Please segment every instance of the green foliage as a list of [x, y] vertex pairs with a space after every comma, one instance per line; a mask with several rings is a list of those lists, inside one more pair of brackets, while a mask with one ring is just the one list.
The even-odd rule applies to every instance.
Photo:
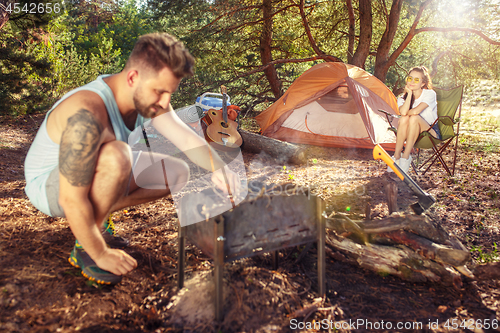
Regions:
[[[6, 4], [10, 14], [9, 17], [9, 21], [14, 32], [24, 32], [33, 29], [43, 27], [51, 20], [64, 13], [65, 5], [63, 0], [39, 0], [35, 1], [27, 0], [17, 0], [15, 1], [10, 1]], [[58, 9], [54, 12], [54, 8]]]
[[488, 251], [484, 251], [482, 247], [480, 246], [472, 246], [470, 251], [473, 255], [477, 256], [477, 260], [482, 263], [495, 262], [500, 260], [500, 254], [498, 251], [497, 245], [494, 241], [493, 246], [493, 250], [489, 252]]
[[[73, 0], [65, 2], [65, 15], [41, 15], [35, 18], [16, 16], [0, 31], [2, 79], [6, 83], [0, 89], [0, 96], [4, 105], [1, 112], [20, 113], [46, 110], [48, 105], [67, 91], [91, 81], [100, 74], [117, 72], [122, 69], [138, 36], [153, 31], [166, 31], [180, 38], [197, 59], [195, 77], [183, 80], [172, 101], [174, 108], [194, 103], [195, 97], [207, 91], [218, 92], [221, 83], [227, 85], [233, 102], [247, 111], [264, 109], [276, 99], [266, 76], [259, 67], [263, 65], [261, 39], [264, 26], [263, 4], [268, 3], [272, 6], [272, 40], [270, 45], [273, 60], [302, 59], [316, 55], [306, 33], [297, 2], [272, 0], [231, 0], [217, 1], [195, 0], [142, 0], [140, 7], [135, 0]], [[385, 84], [394, 89], [403, 87], [407, 69], [417, 65], [424, 65], [430, 68], [440, 54], [434, 85], [445, 88], [459, 84], [469, 85], [478, 78], [498, 78], [500, 71], [500, 49], [471, 32], [457, 31], [439, 32], [418, 32], [398, 58], [396, 65], [389, 69]], [[432, 2], [425, 10], [417, 27], [461, 27], [478, 29], [495, 39], [500, 26], [499, 9], [494, 0], [472, 0], [464, 2], [444, 0]], [[305, 12], [312, 37], [323, 52], [347, 61], [349, 19], [346, 1], [305, 1]], [[376, 53], [387, 25], [387, 14], [391, 7], [391, 1], [372, 1], [373, 30], [370, 51], [365, 67], [368, 72], [374, 73]], [[394, 52], [408, 34], [422, 1], [404, 1], [394, 41], [389, 52]], [[313, 65], [324, 60], [305, 62], [275, 64], [281, 91], [285, 91], [298, 76]], [[360, 36], [359, 2], [353, 1], [356, 29], [355, 50]]]
[[[182, 91], [181, 106], [192, 102], [193, 97], [207, 91], [217, 91], [220, 84], [225, 82], [235, 102], [250, 110], [262, 102], [261, 110], [275, 100], [267, 80], [262, 71], [249, 75], [248, 72], [262, 66], [260, 43], [263, 27], [263, 13], [262, 6], [265, 0], [225, 1], [208, 2], [200, 1], [164, 1], [152, 0], [150, 4], [164, 29], [180, 37], [197, 58], [196, 77], [181, 84]], [[443, 51], [449, 51], [438, 64], [437, 75], [433, 78], [437, 86], [445, 88], [461, 84], [468, 84], [477, 77], [498, 72], [499, 50], [471, 33], [457, 32], [421, 32], [416, 35], [397, 60], [397, 65], [389, 69], [385, 84], [394, 89], [403, 87], [407, 69], [419, 65], [424, 65], [431, 69], [434, 61]], [[348, 12], [345, 2], [331, 1], [310, 1], [304, 6], [312, 36], [322, 51], [347, 61]], [[273, 8], [273, 26], [272, 59], [299, 59], [316, 56], [308, 39], [297, 5], [284, 1], [271, 1]], [[424, 12], [417, 27], [467, 27], [489, 30], [493, 17], [487, 14], [488, 2], [473, 1], [458, 4], [451, 0], [432, 2]], [[371, 47], [372, 54], [365, 63], [367, 72], [374, 73], [375, 55], [385, 31], [391, 2], [372, 2], [373, 29]], [[407, 36], [422, 3], [418, 1], [404, 1], [397, 30], [390, 52], [394, 52]], [[319, 61], [313, 62], [279, 64], [274, 66], [284, 92], [299, 75]], [[353, 2], [356, 19], [356, 36], [360, 35], [358, 2]]]
[[[45, 57], [38, 57], [26, 51], [28, 45], [35, 43], [41, 43], [43, 36], [43, 27], [51, 20], [57, 17], [64, 12], [64, 6], [61, 1], [38, 1], [34, 3], [29, 1], [20, 0], [6, 4], [11, 11], [8, 22], [0, 31], [0, 83], [0, 113], [10, 115], [31, 113], [43, 110], [50, 101], [47, 97], [51, 87], [47, 80], [50, 78], [51, 64]], [[53, 11], [54, 5], [58, 5], [59, 13]], [[51, 13], [46, 12], [47, 4], [50, 4]]]
[[22, 32], [9, 22], [0, 32], [1, 49], [0, 58], [0, 67], [2, 67], [2, 82], [9, 82], [0, 86], [0, 93], [2, 108], [0, 112], [14, 115], [48, 110], [51, 104], [65, 93], [95, 79], [98, 75], [119, 72], [123, 67], [138, 36], [153, 31], [154, 27], [145, 11], [138, 11], [134, 0], [120, 2], [120, 6], [106, 5], [100, 2], [73, 1], [65, 14], [53, 17], [43, 30], [30, 29]]
[[79, 53], [85, 53], [88, 59], [92, 58], [92, 54], [99, 55], [101, 43], [103, 39], [111, 39], [116, 50], [120, 52], [121, 63], [125, 63], [133, 47], [138, 36], [154, 31], [153, 26], [150, 21], [150, 17], [146, 12], [137, 10], [135, 1], [128, 0], [113, 4], [106, 13], [97, 16], [90, 12], [81, 12], [82, 9], [78, 10], [74, 9], [70, 12], [75, 16], [68, 16], [66, 21], [69, 31], [74, 33], [73, 42]]
[[[245, 109], [252, 110], [256, 105], [264, 103], [261, 108], [276, 100], [271, 92], [269, 83], [261, 71], [249, 75], [246, 73], [263, 65], [259, 48], [263, 28], [261, 2], [248, 1], [225, 1], [212, 3], [200, 1], [193, 1], [180, 12], [173, 2], [155, 12], [163, 30], [170, 32], [182, 40], [196, 58], [196, 71], [194, 77], [183, 81], [173, 101], [174, 107], [192, 104], [196, 97], [207, 91], [218, 92], [221, 84], [225, 84], [228, 88], [232, 103], [239, 105]], [[273, 44], [273, 55], [274, 59], [300, 58], [312, 52], [304, 44], [305, 38], [297, 8], [284, 11], [274, 17], [275, 22]], [[313, 64], [312, 63], [286, 64], [275, 65], [284, 90], [301, 74]], [[284, 2], [281, 7], [288, 7]]]
[[45, 58], [36, 58], [31, 54], [23, 52], [22, 46], [23, 44], [19, 39], [14, 37], [9, 22], [0, 33], [0, 65], [1, 69], [0, 76], [0, 109], [3, 114], [10, 115], [32, 113], [40, 110], [46, 105], [46, 94], [50, 87], [44, 80], [49, 77], [50, 65]]
[[95, 49], [88, 58], [85, 52], [79, 52], [72, 39], [72, 34], [60, 23], [65, 21], [67, 17], [63, 16], [49, 25], [49, 33], [53, 32], [47, 43], [39, 43], [33, 44], [28, 47], [27, 52], [34, 54], [39, 58], [46, 58], [52, 65], [52, 76], [48, 80], [52, 85], [52, 97], [56, 98], [70, 90], [85, 84], [95, 79], [98, 75], [106, 73], [113, 73], [119, 70], [122, 66], [121, 57], [121, 50], [113, 47], [113, 40], [102, 35]]
[[[430, 69], [441, 54], [437, 66], [437, 71], [432, 83], [439, 88], [450, 88], [462, 84], [469, 87], [476, 80], [489, 78], [498, 80], [500, 52], [498, 46], [492, 45], [474, 33], [461, 31], [429, 31], [417, 34], [397, 60], [398, 66], [393, 68], [392, 72], [401, 76], [405, 75], [404, 70], [414, 66], [425, 65]], [[481, 1], [475, 0], [458, 2], [451, 0], [434, 1], [425, 11], [418, 28], [428, 27], [451, 28], [472, 28], [482, 32], [493, 39], [498, 39], [498, 21], [497, 17], [500, 13], [500, 9], [490, 0]], [[407, 30], [409, 26], [403, 26], [404, 18], [400, 23], [401, 32]], [[402, 9], [408, 13], [402, 15], [411, 15], [409, 6]]]

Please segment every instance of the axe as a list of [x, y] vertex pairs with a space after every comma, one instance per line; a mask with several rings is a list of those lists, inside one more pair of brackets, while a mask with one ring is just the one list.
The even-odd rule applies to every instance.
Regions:
[[434, 197], [424, 191], [395, 163], [387, 152], [378, 144], [377, 144], [373, 150], [373, 156], [375, 160], [382, 159], [395, 173], [400, 179], [404, 181], [416, 195], [419, 201], [409, 206], [415, 212], [415, 214], [420, 215], [427, 209], [433, 205], [437, 201]]

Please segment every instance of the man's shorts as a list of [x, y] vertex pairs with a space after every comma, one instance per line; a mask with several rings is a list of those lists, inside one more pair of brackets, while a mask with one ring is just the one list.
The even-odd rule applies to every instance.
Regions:
[[58, 201], [59, 197], [59, 168], [60, 167], [56, 166], [49, 176], [46, 182], [46, 193], [50, 211], [52, 217], [65, 217], [64, 212]]
[[[66, 217], [63, 209], [59, 203], [59, 166], [56, 166], [52, 171], [49, 176], [46, 182], [46, 193], [50, 211], [52, 217]], [[133, 159], [133, 166], [135, 166], [138, 159], [141, 154], [141, 151], [132, 151]], [[133, 177], [133, 173], [131, 172], [128, 183], [130, 184], [131, 178]], [[127, 193], [124, 195], [129, 195]], [[127, 191], [128, 191], [128, 184]]]

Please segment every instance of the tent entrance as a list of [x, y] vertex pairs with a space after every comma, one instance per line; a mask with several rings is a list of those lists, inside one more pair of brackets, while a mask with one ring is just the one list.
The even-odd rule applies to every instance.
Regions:
[[354, 114], [359, 112], [352, 95], [346, 83], [334, 89], [325, 95], [317, 99], [317, 101], [326, 111], [333, 112], [338, 112], [343, 113]]
[[369, 137], [366, 128], [360, 115], [356, 104], [347, 86], [341, 85], [314, 101], [302, 107], [295, 109], [283, 123], [282, 127], [289, 128], [297, 131], [319, 135], [352, 138], [365, 138]]

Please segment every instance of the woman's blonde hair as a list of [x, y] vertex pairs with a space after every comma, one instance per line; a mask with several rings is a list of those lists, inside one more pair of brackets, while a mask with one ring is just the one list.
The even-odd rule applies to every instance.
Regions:
[[427, 68], [424, 66], [419, 66], [409, 69], [411, 70], [407, 73], [411, 73], [413, 70], [422, 74], [424, 84], [423, 88], [426, 89], [432, 89], [432, 83], [430, 75], [428, 72]]

